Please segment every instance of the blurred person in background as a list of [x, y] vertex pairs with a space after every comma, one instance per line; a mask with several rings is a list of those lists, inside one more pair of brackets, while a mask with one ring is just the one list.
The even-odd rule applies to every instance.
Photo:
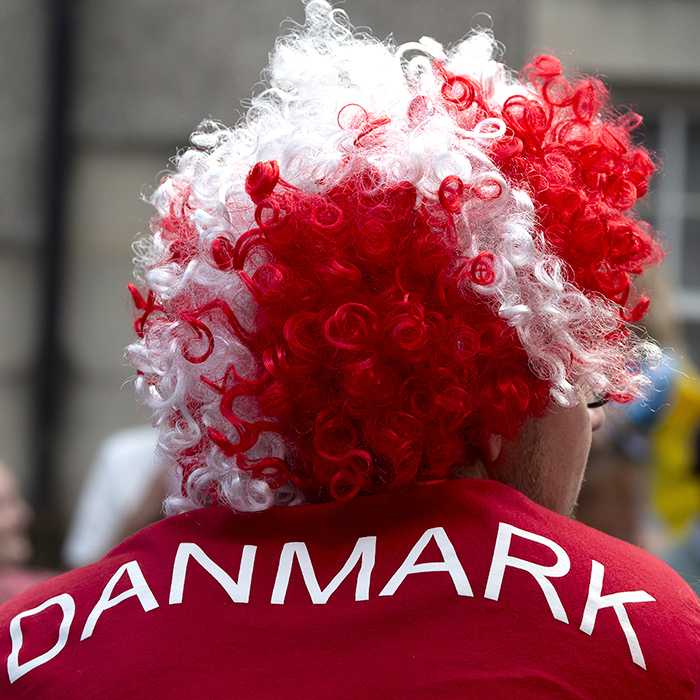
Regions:
[[4, 603], [28, 588], [49, 578], [58, 572], [30, 567], [29, 563], [33, 554], [33, 550], [29, 535], [29, 528], [33, 515], [31, 508], [22, 497], [14, 474], [4, 463], [0, 462], [0, 603]]
[[156, 454], [158, 432], [149, 426], [139, 426], [118, 431], [102, 442], [90, 468], [63, 545], [63, 560], [68, 567], [74, 568], [95, 562], [117, 544], [144, 527], [163, 517], [163, 500], [178, 489], [178, 482], [165, 469]]
[[[691, 515], [690, 522], [686, 527], [681, 540], [668, 547], [659, 555], [693, 587], [696, 592], [700, 592], [700, 509], [696, 509]], [[692, 476], [700, 482], [700, 419], [695, 424], [691, 436], [691, 446], [694, 459], [692, 463]], [[686, 448], [686, 454], [690, 451]]]
[[280, 39], [271, 58], [267, 86], [233, 130], [208, 119], [155, 193], [152, 233], [138, 244], [137, 285], [132, 285], [139, 338], [126, 351], [137, 372], [136, 393], [153, 411], [163, 464], [179, 469], [182, 489], [167, 502], [169, 517], [133, 535], [96, 563], [40, 585], [0, 609], [0, 696], [7, 698], [281, 698], [646, 698], [690, 698], [700, 672], [700, 604], [691, 589], [668, 567], [648, 553], [572, 520], [593, 432], [603, 425], [605, 401], [630, 402], [648, 388], [642, 364], [660, 358], [659, 348], [631, 332], [649, 304], [629, 281], [663, 256], [655, 233], [630, 210], [655, 171], [652, 159], [630, 136], [639, 118], [613, 112], [605, 86], [595, 78], [566, 78], [557, 58], [538, 54], [518, 78], [506, 69], [490, 31], [476, 30], [448, 51], [432, 38], [398, 46], [352, 30], [345, 15], [322, 0], [309, 1], [306, 23]]
[[653, 309], [645, 320], [645, 327], [650, 335], [657, 340], [663, 349], [666, 361], [651, 373], [653, 391], [642, 401], [634, 402], [619, 412], [622, 424], [629, 426], [629, 432], [636, 437], [629, 441], [631, 452], [646, 462], [649, 474], [649, 500], [653, 518], [657, 521], [659, 537], [650, 542], [651, 551], [666, 559], [667, 554], [686, 538], [692, 535], [700, 508], [700, 479], [695, 471], [697, 456], [696, 437], [700, 424], [700, 372], [691, 359], [683, 337], [682, 330], [676, 311], [677, 304], [672, 290], [673, 286], [663, 275], [663, 270], [651, 269], [645, 276], [647, 288], [652, 290]]
[[[578, 499], [575, 513], [577, 520], [604, 533], [641, 547], [647, 544], [644, 535], [645, 500], [648, 495], [645, 468], [623, 450], [608, 430], [604, 429], [594, 434], [581, 490]], [[606, 429], [610, 421], [606, 414]]]
[[651, 389], [642, 399], [609, 408], [604, 429], [594, 436], [585, 477], [576, 512], [577, 519], [604, 532], [641, 546], [666, 561], [696, 590], [700, 590], [700, 458], [697, 448], [700, 437], [700, 373], [689, 357], [675, 311], [674, 297], [661, 270], [652, 267], [644, 276], [645, 287], [652, 300], [652, 310], [643, 322], [646, 332], [661, 344], [665, 359], [659, 366], [644, 368], [651, 380]]

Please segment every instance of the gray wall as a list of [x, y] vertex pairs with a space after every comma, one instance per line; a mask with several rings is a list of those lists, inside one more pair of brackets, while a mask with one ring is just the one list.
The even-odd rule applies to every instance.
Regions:
[[[69, 514], [97, 444], [113, 430], [147, 420], [133, 399], [121, 351], [131, 338], [131, 311], [125, 287], [131, 273], [130, 244], [137, 233], [146, 229], [150, 211], [138, 195], [153, 188], [176, 148], [187, 144], [188, 133], [206, 115], [233, 124], [265, 65], [281, 23], [288, 17], [301, 21], [304, 13], [300, 0], [75, 0], [75, 91], [70, 122], [74, 148], [69, 193], [67, 284], [62, 303], [61, 343], [69, 359], [68, 386], [59, 406], [60, 437], [54, 457], [59, 472], [58, 495], [64, 514]], [[507, 45], [506, 62], [518, 69], [536, 45], [557, 49], [572, 67], [596, 70], [627, 83], [671, 81], [696, 88], [700, 83], [700, 46], [692, 33], [700, 24], [699, 5], [678, 0], [624, 0], [616, 3], [587, 0], [433, 0], [348, 0], [343, 5], [355, 25], [369, 25], [380, 38], [393, 31], [398, 42], [430, 35], [448, 44], [468, 32], [472, 16], [480, 10], [492, 14], [497, 37]], [[0, 175], [0, 454], [21, 476], [26, 486], [30, 481], [29, 447], [32, 439], [28, 396], [39, 322], [37, 252], [42, 244], [42, 168], [47, 70], [44, 53], [47, 25], [42, 3], [37, 0], [5, 0], [0, 5]]]
[[6, 0], [0, 4], [0, 401], [0, 457], [21, 473], [26, 483], [31, 435], [29, 423], [29, 381], [35, 355], [38, 330], [38, 275], [37, 256], [42, 236], [41, 230], [44, 213], [44, 183], [41, 176], [44, 142], [47, 89], [44, 59], [47, 25], [41, 2], [37, 0]]

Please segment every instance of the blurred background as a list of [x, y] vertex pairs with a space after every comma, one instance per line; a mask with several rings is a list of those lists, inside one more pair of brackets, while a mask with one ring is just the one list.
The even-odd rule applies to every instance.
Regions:
[[[233, 125], [266, 64], [269, 51], [287, 18], [303, 21], [302, 0], [0, 0], [0, 459], [9, 465], [35, 512], [34, 534], [39, 564], [60, 566], [59, 547], [97, 448], [115, 430], [147, 423], [149, 417], [136, 405], [122, 351], [131, 338], [133, 317], [126, 287], [131, 275], [131, 241], [147, 227], [151, 209], [139, 198], [154, 188], [178, 148], [187, 146], [189, 132], [206, 116]], [[392, 32], [398, 43], [429, 35], [447, 44], [467, 34], [474, 14], [485, 11], [492, 17], [495, 36], [506, 45], [505, 61], [517, 70], [540, 48], [552, 49], [570, 69], [603, 75], [617, 104], [633, 105], [646, 118], [645, 135], [665, 164], [641, 213], [665, 233], [671, 249], [657, 290], [671, 297], [651, 321], [671, 328], [663, 342], [678, 346], [678, 353], [700, 365], [700, 41], [700, 1], [684, 0], [348, 0], [341, 4], [355, 26], [369, 26], [380, 39]]]

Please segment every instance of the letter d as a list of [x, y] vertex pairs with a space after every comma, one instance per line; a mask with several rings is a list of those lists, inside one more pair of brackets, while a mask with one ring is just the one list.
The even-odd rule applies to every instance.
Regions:
[[[46, 601], [38, 607], [22, 612], [13, 618], [10, 624], [10, 634], [12, 642], [12, 650], [7, 661], [7, 666], [10, 683], [14, 683], [19, 678], [28, 672], [57, 656], [66, 644], [71, 624], [75, 614], [75, 602], [69, 594], [64, 593]], [[21, 627], [21, 619], [43, 612], [52, 605], [59, 605], [63, 613], [63, 618], [59, 628], [58, 639], [54, 646], [46, 652], [21, 664], [19, 662], [19, 655], [23, 642], [23, 635]]]

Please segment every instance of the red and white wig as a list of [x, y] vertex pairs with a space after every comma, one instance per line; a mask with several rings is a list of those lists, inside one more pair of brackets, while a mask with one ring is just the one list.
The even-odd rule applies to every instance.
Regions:
[[399, 46], [354, 33], [345, 15], [322, 0], [309, 1], [306, 24], [279, 40], [271, 59], [268, 88], [254, 98], [244, 120], [233, 129], [206, 120], [152, 198], [156, 210], [151, 235], [137, 243], [137, 341], [128, 348], [140, 400], [152, 408], [164, 459], [183, 470], [182, 496], [170, 499], [170, 512], [219, 502], [243, 512], [274, 505], [353, 497], [449, 477], [476, 457], [489, 432], [513, 437], [524, 418], [542, 414], [551, 402], [572, 406], [588, 389], [623, 401], [638, 396], [646, 385], [640, 362], [657, 354], [655, 347], [634, 337], [627, 325], [641, 318], [647, 306], [629, 280], [663, 256], [651, 229], [631, 211], [655, 171], [651, 157], [629, 137], [640, 118], [611, 111], [605, 86], [595, 78], [566, 79], [557, 58], [540, 54], [516, 77], [497, 61], [498, 46], [488, 31], [475, 31], [449, 51], [430, 38]]

